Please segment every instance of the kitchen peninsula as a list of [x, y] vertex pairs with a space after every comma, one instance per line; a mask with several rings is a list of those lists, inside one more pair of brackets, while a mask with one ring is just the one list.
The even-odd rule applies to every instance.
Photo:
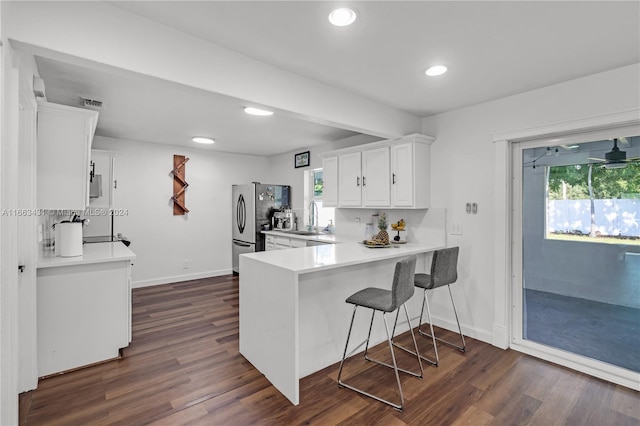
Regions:
[[[369, 248], [359, 243], [351, 242], [253, 253], [240, 256], [240, 327], [239, 336], [240, 353], [262, 372], [275, 387], [295, 405], [299, 404], [299, 379], [341, 360], [352, 309], [344, 300], [353, 293], [366, 287], [391, 288], [395, 263], [406, 256], [418, 255], [417, 271], [425, 271], [430, 252], [444, 247], [444, 231], [441, 238], [434, 239], [432, 243], [408, 243], [385, 248]], [[370, 315], [358, 314], [353, 329], [352, 342], [358, 342], [366, 338]], [[385, 340], [384, 329], [376, 319], [372, 333], [371, 346]], [[417, 291], [408, 306], [411, 316], [418, 315], [422, 297]], [[408, 331], [408, 325], [399, 326], [398, 332]]]

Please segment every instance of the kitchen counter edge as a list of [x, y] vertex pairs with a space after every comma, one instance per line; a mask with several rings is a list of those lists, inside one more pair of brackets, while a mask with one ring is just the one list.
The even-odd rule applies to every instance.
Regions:
[[328, 234], [306, 235], [302, 235], [284, 231], [271, 230], [269, 231], [261, 231], [263, 234], [268, 235], [280, 236], [289, 238], [302, 240], [309, 241], [317, 241], [332, 244], [342, 243], [337, 239], [335, 234]]
[[299, 274], [304, 274], [378, 261], [431, 252], [445, 247], [440, 244], [404, 244], [388, 248], [370, 249], [359, 243], [345, 243], [339, 244], [329, 244], [312, 247], [295, 248], [284, 250], [263, 251], [241, 255], [241, 263], [243, 258], [250, 259]]
[[37, 264], [37, 269], [45, 268], [71, 266], [87, 264], [93, 264], [120, 261], [136, 259], [136, 254], [121, 242], [105, 242], [103, 243], [92, 243], [83, 245], [83, 256], [65, 257], [54, 256], [50, 253], [39, 253]]

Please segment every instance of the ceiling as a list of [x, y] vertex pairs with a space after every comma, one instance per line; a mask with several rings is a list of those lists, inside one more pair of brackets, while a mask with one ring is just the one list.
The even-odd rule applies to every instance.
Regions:
[[[187, 33], [261, 61], [421, 117], [492, 100], [592, 74], [640, 62], [640, 1], [485, 2], [481, 1], [366, 1], [352, 2], [360, 17], [352, 26], [340, 28], [331, 26], [326, 18], [334, 2], [298, 1], [271, 2], [173, 1], [108, 2], [115, 7]], [[45, 81], [48, 101], [74, 105], [82, 95], [104, 101], [106, 105], [100, 116], [97, 134], [119, 138], [178, 144], [196, 134], [215, 134], [217, 141], [210, 149], [234, 152], [270, 155], [308, 147], [353, 136], [353, 132], [284, 114], [267, 117], [252, 117], [238, 113], [244, 104], [239, 100], [147, 79], [92, 70], [37, 57], [39, 73]], [[450, 70], [442, 76], [427, 79], [423, 70], [436, 63], [446, 64]]]

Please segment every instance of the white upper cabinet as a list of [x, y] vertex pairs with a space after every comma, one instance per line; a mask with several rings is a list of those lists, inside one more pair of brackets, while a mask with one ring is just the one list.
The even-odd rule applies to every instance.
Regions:
[[[399, 139], [378, 142], [326, 153], [323, 162], [325, 181], [325, 192], [328, 184], [331, 189], [327, 192], [333, 195], [337, 186], [337, 205], [332, 203], [331, 206], [342, 207], [372, 207], [414, 209], [430, 208], [430, 146], [434, 138], [418, 134], [414, 134]], [[335, 170], [336, 158], [337, 160], [337, 177]]]
[[84, 210], [89, 204], [89, 169], [91, 145], [97, 121], [98, 113], [94, 111], [54, 104], [44, 102], [38, 105], [37, 162], [37, 205], [39, 209], [58, 210]]
[[322, 159], [323, 169], [323, 192], [322, 199], [323, 207], [334, 207], [338, 206], [338, 156], [333, 156]]
[[359, 207], [362, 203], [362, 195], [361, 186], [362, 182], [361, 165], [361, 155], [360, 151], [339, 155], [338, 160], [338, 189], [339, 207]]
[[375, 149], [362, 151], [362, 177], [363, 207], [390, 207], [390, 175], [389, 152], [389, 147], [382, 147]]

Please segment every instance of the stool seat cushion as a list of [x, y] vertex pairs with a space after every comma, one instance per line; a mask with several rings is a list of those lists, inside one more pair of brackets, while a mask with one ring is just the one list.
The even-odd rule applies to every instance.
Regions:
[[355, 293], [345, 300], [348, 303], [385, 312], [391, 312], [395, 310], [397, 306], [393, 306], [392, 295], [392, 291], [383, 289], [370, 287], [371, 288], [366, 288]]
[[429, 274], [420, 273], [416, 273], [414, 277], [414, 285], [421, 288], [426, 289], [432, 289], [433, 287], [433, 283]]

